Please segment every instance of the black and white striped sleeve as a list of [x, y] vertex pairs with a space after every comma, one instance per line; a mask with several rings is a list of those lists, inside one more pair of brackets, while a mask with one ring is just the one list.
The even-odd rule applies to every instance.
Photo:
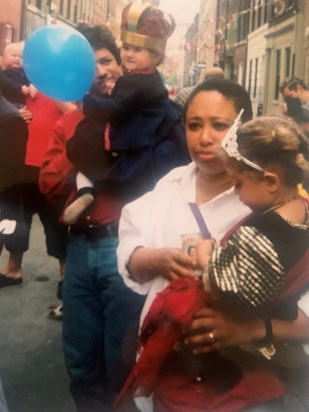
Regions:
[[219, 247], [215, 249], [210, 260], [208, 269], [210, 285], [215, 294], [223, 298], [226, 302], [237, 303], [245, 307], [257, 309], [271, 302], [278, 294], [284, 283], [284, 269], [273, 244], [266, 236], [253, 227], [249, 226], [242, 226], [233, 234], [223, 247]]

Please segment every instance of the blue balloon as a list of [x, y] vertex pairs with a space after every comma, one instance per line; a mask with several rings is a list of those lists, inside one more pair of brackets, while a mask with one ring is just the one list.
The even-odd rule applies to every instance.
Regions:
[[90, 45], [84, 36], [74, 29], [63, 26], [44, 26], [33, 32], [26, 41], [23, 54], [23, 64], [26, 75], [32, 84], [41, 92], [54, 99], [68, 102], [80, 100], [85, 95], [92, 85], [95, 75], [96, 65], [94, 53]]

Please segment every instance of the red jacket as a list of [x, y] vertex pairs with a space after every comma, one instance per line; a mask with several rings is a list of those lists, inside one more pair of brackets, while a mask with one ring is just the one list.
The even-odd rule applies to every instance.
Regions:
[[29, 109], [33, 116], [32, 120], [28, 125], [29, 136], [28, 139], [25, 164], [30, 166], [41, 167], [45, 151], [48, 144], [53, 135], [53, 131], [55, 124], [63, 114], [55, 101], [46, 96], [41, 93], [39, 93], [34, 99], [30, 98], [27, 99], [26, 104], [27, 108]]

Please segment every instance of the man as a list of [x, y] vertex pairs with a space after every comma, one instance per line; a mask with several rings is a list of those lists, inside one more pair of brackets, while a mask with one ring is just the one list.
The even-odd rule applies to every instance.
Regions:
[[309, 90], [304, 81], [296, 77], [292, 77], [292, 78], [283, 82], [280, 86], [280, 90], [284, 99], [286, 103], [282, 109], [283, 114], [288, 116], [292, 118], [299, 126], [307, 137], [309, 138]]
[[[118, 272], [116, 254], [118, 243], [118, 223], [122, 206], [134, 197], [131, 188], [122, 182], [113, 181], [96, 184], [94, 188], [94, 201], [70, 229], [70, 236], [67, 254], [63, 291], [64, 312], [63, 317], [63, 341], [65, 362], [71, 382], [71, 391], [78, 410], [84, 412], [111, 411], [112, 393], [119, 390], [135, 359], [136, 341], [139, 316], [145, 299], [126, 288]], [[66, 143], [73, 134], [76, 126], [83, 119], [83, 115], [78, 109], [65, 114], [56, 125], [54, 137], [46, 154], [40, 177], [40, 186], [43, 193], [53, 202], [62, 202], [69, 197], [68, 204], [76, 197], [75, 180], [75, 169], [66, 157], [65, 148]], [[97, 67], [96, 77], [91, 92], [109, 94], [112, 86], [121, 75], [119, 50], [109, 30], [103, 26], [91, 27], [84, 25], [79, 29], [88, 40], [95, 52]], [[173, 163], [171, 155], [171, 168]]]
[[304, 115], [309, 117], [309, 90], [304, 81], [297, 77], [293, 77], [288, 80], [285, 80], [280, 86], [280, 90], [284, 98], [297, 98], [300, 100], [304, 113]]

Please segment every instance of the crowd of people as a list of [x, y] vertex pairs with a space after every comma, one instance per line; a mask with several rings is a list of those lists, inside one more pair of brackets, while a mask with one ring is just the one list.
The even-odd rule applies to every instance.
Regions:
[[[110, 30], [104, 26], [79, 25], [77, 29], [84, 35], [93, 49], [96, 61], [96, 77], [90, 90], [82, 102], [62, 103], [47, 97], [30, 84], [22, 68], [22, 43], [10, 44], [4, 52], [2, 60], [0, 108], [1, 150], [0, 174], [1, 246], [9, 251], [9, 261], [0, 274], [0, 288], [21, 285], [23, 279], [22, 258], [28, 249], [32, 218], [37, 212], [44, 227], [48, 255], [59, 260], [60, 277], [57, 293], [64, 303], [49, 309], [49, 317], [63, 321], [63, 353], [72, 395], [78, 412], [115, 411], [189, 412], [194, 411], [230, 412], [307, 411], [309, 407], [307, 388], [309, 381], [309, 287], [308, 256], [309, 203], [307, 195], [309, 165], [308, 116], [309, 90], [301, 79], [292, 78], [282, 84], [281, 90], [286, 106], [281, 116], [253, 117], [249, 95], [243, 87], [225, 78], [222, 68], [213, 67], [198, 86], [180, 91], [176, 102], [172, 101], [157, 69], [163, 60], [166, 44], [175, 28], [174, 19], [152, 4], [137, 2], [126, 6], [122, 14], [120, 51]], [[182, 243], [185, 236], [200, 238], [188, 248]]]

